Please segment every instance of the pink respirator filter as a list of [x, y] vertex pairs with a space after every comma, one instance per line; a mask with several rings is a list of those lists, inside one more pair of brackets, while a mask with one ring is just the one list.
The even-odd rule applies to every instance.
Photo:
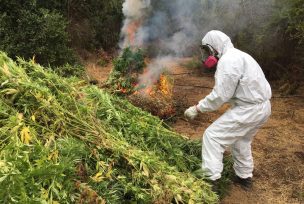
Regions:
[[213, 56], [210, 56], [205, 60], [204, 65], [206, 68], [210, 69], [214, 67], [215, 67], [215, 66], [218, 62], [217, 58]]

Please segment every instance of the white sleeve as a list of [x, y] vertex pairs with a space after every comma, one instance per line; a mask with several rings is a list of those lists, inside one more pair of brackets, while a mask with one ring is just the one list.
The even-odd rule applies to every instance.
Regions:
[[239, 80], [239, 76], [235, 74], [224, 73], [220, 73], [219, 70], [216, 72], [215, 79], [215, 85], [211, 93], [202, 100], [201, 100], [197, 106], [198, 109], [202, 112], [214, 111], [220, 108], [223, 104], [227, 102], [234, 96]]

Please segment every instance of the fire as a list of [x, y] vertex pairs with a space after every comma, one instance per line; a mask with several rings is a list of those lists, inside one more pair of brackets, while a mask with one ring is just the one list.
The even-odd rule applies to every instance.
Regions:
[[139, 94], [147, 96], [153, 96], [155, 94], [154, 87], [155, 86], [150, 85], [152, 86], [139, 85], [137, 84], [134, 88], [135, 90], [133, 94], [135, 95]]
[[122, 93], [123, 94], [128, 94], [128, 92], [129, 92], [127, 88], [125, 88], [120, 85], [118, 87], [118, 92]]
[[126, 25], [126, 31], [125, 29], [126, 34], [126, 38], [128, 42], [128, 44], [132, 46], [135, 45], [135, 39], [137, 31], [141, 24], [141, 21], [139, 20], [135, 20], [130, 22], [128, 23], [130, 24]]
[[133, 94], [135, 95], [137, 94], [141, 94], [147, 96], [153, 97], [157, 97], [159, 96], [159, 92], [163, 97], [170, 98], [172, 98], [173, 90], [173, 85], [169, 78], [165, 75], [164, 74], [160, 75], [158, 82], [157, 80], [154, 84], [148, 86], [144, 85], [138, 85], [140, 84], [134, 85], [134, 88], [135, 90]]
[[153, 87], [151, 85], [149, 88], [148, 86], [145, 90], [145, 94], [148, 95], [152, 96], [156, 93], [153, 91]]
[[133, 94], [129, 98], [134, 105], [141, 107], [145, 110], [160, 118], [165, 119], [170, 118], [174, 116], [176, 112], [174, 104], [173, 95], [173, 82], [170, 77], [165, 75], [166, 74], [161, 74], [156, 81], [151, 79], [148, 81], [148, 85], [140, 84], [135, 85]]
[[159, 82], [159, 88], [163, 95], [164, 95], [170, 98], [172, 97], [173, 87], [171, 82], [170, 82], [168, 77], [162, 74], [160, 77]]
[[125, 94], [129, 91], [126, 89], [122, 88], [121, 91], [121, 92]]

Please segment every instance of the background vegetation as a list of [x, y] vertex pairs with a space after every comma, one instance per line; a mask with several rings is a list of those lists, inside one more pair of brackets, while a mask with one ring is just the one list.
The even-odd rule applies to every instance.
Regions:
[[[121, 27], [123, 21], [122, 6], [123, 0], [111, 0], [107, 1], [93, 0], [51, 0], [47, 1], [37, 0], [20, 1], [16, 0], [0, 0], [0, 49], [8, 53], [10, 57], [20, 56], [26, 59], [33, 58], [42, 65], [50, 65], [56, 67], [68, 64], [74, 65], [77, 61], [73, 50], [80, 54], [82, 50], [94, 51], [99, 50], [111, 51], [117, 49]], [[282, 79], [290, 82], [296, 87], [303, 78], [304, 48], [304, 0], [277, 0], [261, 2], [257, 0], [240, 2], [242, 8], [233, 19], [224, 12], [220, 12], [224, 9], [220, 1], [213, 1], [205, 0], [207, 10], [212, 8], [216, 15], [230, 21], [221, 29], [229, 34], [233, 33], [233, 40], [237, 47], [253, 55], [262, 66], [268, 78], [273, 79]], [[237, 22], [250, 22], [240, 29], [235, 27], [236, 19], [243, 19]], [[74, 70], [65, 65], [62, 72], [68, 75]], [[266, 13], [261, 14], [260, 9], [268, 7]], [[201, 19], [197, 19], [201, 22], [206, 22]]]
[[66, 63], [72, 63], [74, 60], [73, 54], [71, 49], [68, 45], [69, 42], [68, 33], [66, 32], [67, 20], [58, 12], [38, 7], [35, 0], [23, 1], [0, 0], [0, 15], [0, 49], [6, 52], [11, 56], [21, 56], [28, 59], [35, 56], [36, 61], [47, 66], [49, 64], [57, 66]]
[[275, 5], [270, 16], [268, 17], [268, 21], [252, 21], [252, 24], [247, 27], [237, 34], [234, 40], [235, 40], [237, 47], [246, 51], [253, 55], [263, 66], [264, 71], [269, 79], [277, 79], [286, 80], [293, 84], [294, 88], [300, 85], [297, 83], [304, 79], [304, 70], [303, 66], [304, 62], [304, 51], [303, 47], [304, 39], [304, 0], [292, 0], [288, 1], [276, 0]]
[[53, 67], [65, 65], [66, 63], [73, 64], [78, 63], [72, 50], [77, 51], [84, 49], [92, 51], [100, 49], [104, 49], [109, 50], [116, 47], [119, 37], [122, 20], [122, 0], [99, 1], [97, 0], [52, 0], [48, 1], [38, 0], [21, 1], [15, 0], [0, 0], [0, 50], [7, 52], [12, 57], [20, 56], [26, 59], [31, 59], [34, 55], [36, 61], [43, 65], [50, 65]]
[[93, 0], [53, 0], [47, 1], [41, 0], [37, 0], [37, 6], [46, 9], [53, 11], [59, 12], [69, 23], [67, 28], [70, 38], [73, 43], [72, 47], [81, 49], [89, 49], [89, 50], [102, 48], [108, 50], [116, 47], [119, 37], [122, 22], [123, 18], [122, 11], [122, 6], [123, 0], [111, 0], [107, 1]]

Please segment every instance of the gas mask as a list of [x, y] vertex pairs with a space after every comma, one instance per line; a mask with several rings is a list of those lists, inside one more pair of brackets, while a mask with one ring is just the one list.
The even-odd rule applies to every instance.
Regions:
[[218, 61], [218, 53], [211, 45], [207, 44], [205, 45], [201, 45], [200, 48], [201, 53], [202, 57], [202, 60], [204, 68], [209, 69], [209, 70], [212, 69], [216, 68]]

